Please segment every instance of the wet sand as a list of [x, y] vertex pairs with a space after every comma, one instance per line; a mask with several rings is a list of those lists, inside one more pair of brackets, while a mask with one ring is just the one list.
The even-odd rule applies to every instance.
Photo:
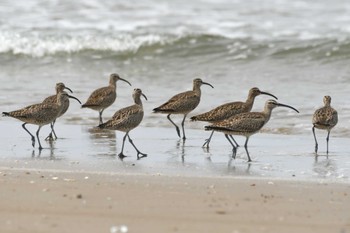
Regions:
[[[210, 150], [203, 150], [201, 146], [208, 133], [198, 130], [189, 129], [187, 134], [189, 138], [184, 145], [177, 140], [175, 130], [171, 128], [150, 128], [141, 126], [130, 134], [141, 151], [150, 154], [147, 158], [138, 160], [132, 147], [127, 144], [125, 152], [129, 156], [122, 161], [115, 155], [119, 153], [123, 134], [109, 131], [97, 131], [91, 126], [57, 124], [56, 133], [61, 138], [52, 144], [43, 141], [50, 128], [44, 128], [41, 134], [42, 145], [45, 149], [40, 152], [32, 149], [30, 139], [18, 122], [6, 119], [0, 122], [0, 126], [5, 134], [0, 134], [0, 145], [2, 149], [0, 157], [0, 213], [1, 217], [0, 232], [127, 232], [146, 232], [323, 232], [350, 233], [350, 201], [349, 162], [347, 158], [346, 138], [331, 138], [331, 152], [328, 159], [322, 151], [326, 145], [320, 144], [320, 156], [315, 157], [313, 151], [313, 138], [303, 135], [284, 135], [258, 134], [250, 139], [250, 152], [254, 163], [247, 163], [244, 148], [238, 148], [237, 158], [233, 161], [230, 147], [222, 135], [214, 135]], [[236, 138], [241, 145], [245, 138]], [[29, 129], [35, 132], [36, 126]]]

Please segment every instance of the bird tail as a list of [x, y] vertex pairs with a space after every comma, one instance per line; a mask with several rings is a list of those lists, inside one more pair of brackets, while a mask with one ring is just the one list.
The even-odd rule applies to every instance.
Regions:
[[207, 131], [216, 130], [220, 131], [221, 130], [228, 130], [225, 128], [211, 125], [209, 126], [205, 126], [205, 130]]
[[153, 111], [153, 113], [171, 113], [175, 111], [171, 109], [163, 109], [160, 107], [156, 108], [154, 108]]
[[198, 116], [193, 116], [189, 119], [192, 121], [201, 121], [200, 117], [199, 116], [201, 115], [196, 115]]
[[2, 116], [8, 116], [11, 115], [7, 112], [2, 112]]
[[105, 129], [106, 125], [106, 123], [103, 123], [97, 126], [97, 127], [101, 129]]

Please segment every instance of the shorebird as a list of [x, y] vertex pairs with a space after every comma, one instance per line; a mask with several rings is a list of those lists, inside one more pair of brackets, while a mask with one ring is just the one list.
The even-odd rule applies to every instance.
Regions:
[[336, 110], [331, 107], [331, 97], [329, 96], [324, 96], [323, 101], [325, 106], [316, 110], [313, 116], [312, 122], [313, 124], [312, 130], [315, 141], [315, 153], [317, 153], [318, 149], [318, 145], [315, 133], [315, 128], [326, 130], [328, 131], [326, 139], [327, 143], [327, 154], [328, 156], [328, 151], [329, 137], [331, 129], [337, 124], [338, 120], [338, 115]]
[[[228, 135], [241, 135], [246, 137], [245, 145], [244, 145], [248, 158], [248, 162], [252, 161], [249, 154], [247, 147], [248, 141], [250, 137], [255, 134], [269, 121], [271, 114], [272, 110], [277, 107], [285, 107], [290, 108], [299, 113], [299, 111], [291, 106], [279, 103], [274, 100], [268, 100], [265, 104], [264, 111], [260, 112], [248, 112], [239, 114], [219, 122], [213, 124], [209, 126], [205, 126], [205, 130], [212, 130], [224, 133], [226, 138], [229, 140]], [[236, 149], [233, 145], [234, 157], [235, 155]]]
[[42, 126], [49, 124], [55, 120], [62, 110], [64, 106], [63, 105], [67, 98], [72, 98], [76, 99], [75, 97], [68, 95], [65, 91], [58, 93], [57, 101], [54, 103], [43, 103], [31, 105], [21, 109], [10, 112], [2, 112], [3, 116], [9, 116], [17, 119], [25, 123], [21, 125], [25, 131], [30, 134], [32, 142], [32, 146], [35, 147], [35, 138], [28, 130], [25, 126], [27, 124], [33, 124], [39, 126], [36, 134], [39, 145], [39, 150], [43, 149], [40, 142], [39, 135], [40, 130]]
[[[255, 97], [259, 95], [268, 95], [276, 99], [278, 99], [277, 97], [267, 92], [261, 91], [256, 87], [249, 89], [248, 97], [244, 103], [239, 101], [227, 103], [219, 106], [207, 112], [191, 117], [191, 121], [203, 121], [207, 122], [214, 123], [221, 121], [238, 114], [246, 112], [250, 112], [254, 103]], [[205, 140], [205, 142], [202, 147], [206, 147], [209, 148], [209, 144], [213, 135], [214, 129], [209, 138]], [[232, 141], [237, 148], [239, 146], [232, 136], [233, 135], [229, 135]]]
[[[116, 130], [120, 131], [125, 132], [125, 136], [123, 138], [122, 149], [118, 155], [122, 160], [125, 156], [123, 152], [125, 142], [127, 136], [129, 141], [134, 148], [137, 152], [137, 158], [139, 159], [147, 156], [147, 154], [140, 152], [134, 144], [132, 140], [129, 135], [129, 132], [140, 124], [143, 118], [144, 114], [143, 107], [141, 99], [141, 94], [147, 101], [147, 96], [142, 93], [141, 89], [136, 88], [133, 92], [133, 97], [135, 104], [121, 109], [116, 112], [110, 120], [98, 126], [101, 129], [105, 129]], [[140, 157], [139, 155], [143, 155]]]
[[123, 81], [127, 83], [131, 86], [130, 82], [122, 78], [117, 74], [114, 73], [110, 75], [109, 86], [104, 87], [97, 89], [96, 90], [92, 92], [85, 104], [82, 105], [82, 108], [89, 108], [94, 110], [99, 111], [99, 124], [103, 123], [102, 119], [102, 115], [103, 111], [114, 103], [117, 96], [116, 91], [116, 82], [119, 80]]
[[[64, 85], [64, 83], [60, 83], [62, 82], [58, 83], [57, 83], [55, 87], [56, 93], [55, 95], [52, 95], [46, 98], [42, 103], [49, 104], [53, 104], [57, 102], [58, 94], [64, 91], [64, 89], [66, 89], [72, 93], [74, 92], [69, 88]], [[56, 119], [50, 124], [51, 128], [51, 132], [50, 133], [45, 140], [53, 140], [57, 139], [57, 136], [54, 130], [54, 126]], [[65, 99], [63, 102], [62, 111], [58, 114], [57, 118], [61, 117], [64, 113], [65, 114], [69, 107], [69, 98], [65, 98]], [[81, 105], [81, 102], [76, 98], [76, 99]], [[53, 134], [54, 136], [56, 138], [53, 138]]]
[[185, 135], [184, 125], [185, 119], [188, 114], [197, 107], [200, 101], [201, 96], [201, 92], [200, 88], [202, 84], [210, 86], [214, 88], [211, 84], [204, 82], [201, 79], [197, 78], [193, 80], [193, 90], [180, 93], [176, 95], [171, 98], [165, 103], [158, 107], [152, 110], [156, 113], [161, 113], [168, 114], [167, 117], [170, 122], [175, 126], [178, 136], [181, 137], [179, 127], [171, 120], [170, 115], [173, 114], [183, 114], [184, 116], [181, 124], [183, 133], [183, 140], [187, 139]]

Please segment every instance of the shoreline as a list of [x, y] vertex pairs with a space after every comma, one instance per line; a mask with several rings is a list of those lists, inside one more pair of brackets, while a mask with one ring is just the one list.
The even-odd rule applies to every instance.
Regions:
[[[206, 135], [202, 130], [188, 129], [189, 139], [184, 143], [176, 138], [173, 128], [155, 128], [140, 127], [131, 132], [134, 142], [142, 152], [147, 153], [149, 157], [137, 160], [135, 150], [126, 142], [125, 153], [128, 157], [123, 160], [119, 159], [117, 155], [120, 150], [123, 133], [116, 132], [96, 130], [90, 126], [57, 124], [58, 140], [52, 143], [42, 140], [49, 131], [49, 126], [42, 132], [41, 141], [44, 148], [40, 153], [37, 148], [33, 149], [30, 144], [30, 138], [17, 122], [0, 122], [0, 126], [6, 134], [0, 134], [0, 146], [2, 150], [0, 157], [0, 167], [4, 168], [8, 167], [28, 169], [51, 170], [83, 171], [95, 173], [106, 173], [157, 174], [173, 176], [202, 177], [237, 177], [257, 179], [314, 180], [350, 183], [350, 163], [347, 150], [347, 138], [333, 138], [330, 147], [330, 153], [328, 158], [323, 151], [325, 145], [320, 143], [320, 155], [316, 157], [313, 152], [313, 138], [302, 135], [277, 135], [261, 133], [254, 136], [250, 141], [249, 149], [253, 162], [248, 164], [244, 147], [238, 147], [236, 159], [232, 159], [232, 148], [223, 136], [218, 134], [213, 139], [209, 150], [201, 148]], [[236, 137], [240, 144], [244, 141], [244, 137]]]

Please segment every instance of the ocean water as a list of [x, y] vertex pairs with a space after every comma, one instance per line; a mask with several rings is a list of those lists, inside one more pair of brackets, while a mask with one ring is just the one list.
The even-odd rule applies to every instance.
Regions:
[[[115, 72], [132, 83], [133, 87], [118, 81], [118, 98], [115, 104], [104, 112], [104, 118], [108, 119], [117, 110], [132, 103], [132, 88], [140, 87], [149, 99], [144, 105], [146, 114], [142, 125], [146, 127], [172, 127], [164, 115], [152, 114], [152, 109], [163, 103], [174, 94], [191, 89], [193, 79], [198, 77], [214, 85], [214, 90], [203, 85], [201, 103], [192, 114], [204, 112], [226, 102], [245, 100], [249, 89], [256, 86], [277, 96], [280, 102], [291, 105], [300, 110], [299, 114], [280, 108], [274, 110], [272, 118], [262, 131], [270, 133], [298, 135], [311, 135], [311, 118], [314, 110], [323, 105], [322, 101], [323, 95], [330, 95], [334, 106], [339, 112], [339, 122], [332, 132], [332, 137], [350, 137], [350, 103], [348, 91], [350, 80], [350, 2], [346, 0], [334, 0], [331, 5], [327, 0], [313, 1], [261, 0], [233, 0], [158, 1], [154, 0], [134, 1], [107, 1], [89, 0], [79, 1], [1, 0], [0, 5], [0, 80], [1, 84], [0, 107], [2, 111], [8, 111], [41, 101], [47, 96], [54, 93], [54, 87], [57, 82], [63, 82], [74, 91], [74, 95], [84, 102], [94, 89], [108, 85], [108, 75]], [[58, 121], [68, 124], [97, 125], [97, 112], [87, 109], [81, 109], [72, 101], [71, 109]], [[253, 111], [261, 111], [268, 97], [262, 96], [256, 99]], [[201, 129], [206, 123], [186, 122], [188, 128]], [[174, 117], [175, 122], [180, 122], [182, 117]]]

